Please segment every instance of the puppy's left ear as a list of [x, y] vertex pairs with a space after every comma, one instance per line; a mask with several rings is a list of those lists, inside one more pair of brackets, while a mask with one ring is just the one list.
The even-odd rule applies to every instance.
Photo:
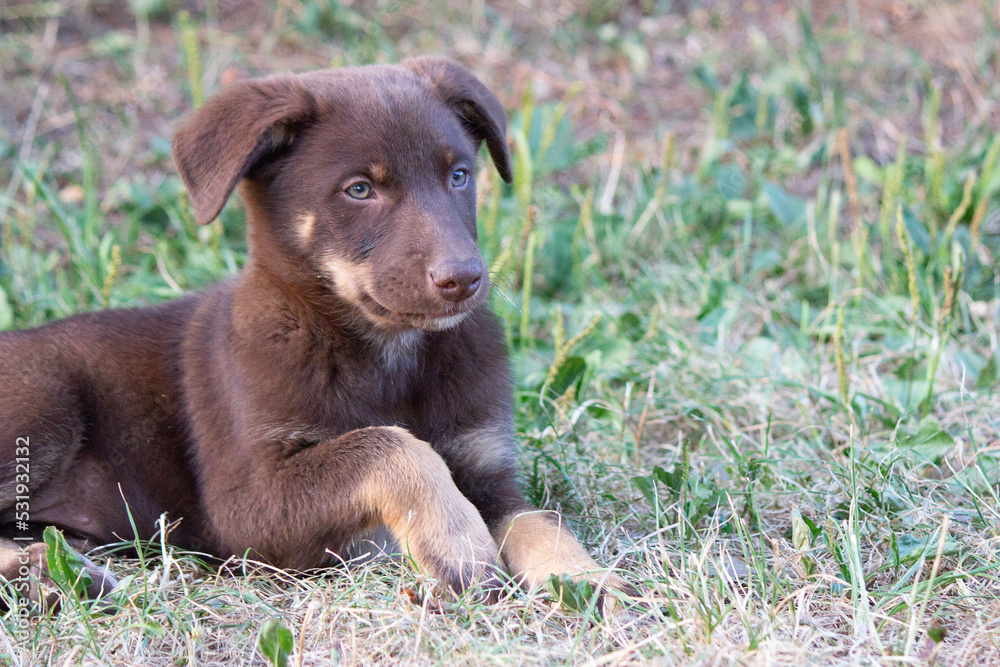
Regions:
[[506, 140], [506, 116], [500, 101], [467, 68], [447, 58], [436, 56], [426, 56], [404, 60], [401, 64], [423, 78], [431, 89], [435, 90], [441, 99], [454, 111], [477, 142], [485, 141], [494, 163], [501, 177], [509, 183], [513, 180]]

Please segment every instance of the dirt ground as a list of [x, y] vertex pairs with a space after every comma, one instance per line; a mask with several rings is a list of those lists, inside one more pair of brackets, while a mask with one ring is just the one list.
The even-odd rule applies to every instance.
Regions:
[[[509, 109], [517, 106], [529, 81], [536, 100], [559, 100], [576, 90], [572, 109], [580, 139], [624, 132], [628, 164], [657, 165], [661, 136], [670, 129], [686, 147], [699, 145], [711, 128], [709, 92], [694, 74], [708, 66], [723, 84], [742, 71], [753, 71], [758, 60], [801, 50], [800, 3], [814, 25], [844, 39], [824, 44], [823, 61], [843, 83], [850, 123], [870, 157], [881, 164], [891, 160], [901, 135], [920, 136], [919, 93], [905, 83], [905, 71], [916, 62], [926, 63], [942, 91], [942, 141], [946, 148], [970, 124], [998, 129], [996, 68], [985, 72], [976, 64], [997, 59], [977, 52], [1000, 23], [1000, 9], [983, 0], [956, 2], [851, 1], [835, 2], [606, 2], [539, 1], [396, 3], [374, 0], [334, 3], [333, 24], [306, 31], [315, 2], [128, 2], [117, 0], [15, 1], [0, 5], [0, 185], [13, 186], [15, 161], [38, 162], [47, 145], [59, 144], [52, 167], [57, 177], [79, 172], [78, 134], [62, 77], [78, 99], [88, 139], [102, 157], [102, 188], [138, 171], [155, 180], [171, 172], [168, 145], [174, 123], [190, 109], [185, 34], [198, 45], [203, 93], [209, 96], [231, 77], [310, 69], [366, 61], [389, 61], [424, 53], [445, 53], [467, 64], [495, 90]], [[146, 21], [136, 18], [129, 6], [160, 5], [161, 11]], [[846, 47], [846, 36], [863, 33], [863, 54]]]

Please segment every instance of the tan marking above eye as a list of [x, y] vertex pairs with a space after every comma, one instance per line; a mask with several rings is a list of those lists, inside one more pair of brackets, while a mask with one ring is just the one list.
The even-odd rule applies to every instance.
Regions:
[[373, 163], [370, 167], [371, 174], [374, 180], [384, 183], [388, 177], [388, 166], [383, 163]]
[[299, 216], [297, 222], [297, 229], [300, 240], [304, 243], [308, 243], [311, 239], [315, 224], [315, 213], [306, 213]]

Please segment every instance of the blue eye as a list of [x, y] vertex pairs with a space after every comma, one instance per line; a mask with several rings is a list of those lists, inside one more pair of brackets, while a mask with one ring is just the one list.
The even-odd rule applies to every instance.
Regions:
[[371, 198], [374, 193], [374, 191], [371, 185], [362, 181], [358, 181], [347, 187], [346, 192], [349, 196], [355, 199], [360, 200]]
[[469, 175], [467, 170], [463, 169], [456, 169], [451, 176], [451, 186], [457, 188], [462, 188], [467, 184]]

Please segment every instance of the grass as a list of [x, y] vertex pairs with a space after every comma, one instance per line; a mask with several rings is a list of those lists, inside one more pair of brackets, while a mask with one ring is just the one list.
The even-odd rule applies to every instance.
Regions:
[[[271, 618], [292, 632], [291, 664], [630, 664], [995, 664], [1000, 653], [997, 592], [1000, 585], [1000, 398], [998, 394], [1000, 140], [988, 119], [998, 92], [995, 45], [1000, 19], [991, 3], [911, 3], [873, 12], [848, 2], [844, 17], [750, 9], [628, 7], [594, 1], [569, 17], [546, 4], [534, 15], [429, 2], [376, 21], [387, 3], [290, 2], [262, 18], [226, 18], [212, 2], [206, 14], [174, 16], [167, 2], [129, 2], [135, 23], [107, 31], [99, 3], [23, 3], [1, 11], [0, 60], [26, 114], [0, 134], [0, 233], [0, 328], [23, 328], [84, 310], [155, 302], [233, 274], [245, 260], [242, 210], [232, 202], [218, 223], [198, 229], [167, 156], [161, 125], [149, 129], [147, 101], [172, 117], [217, 89], [225, 67], [296, 68], [385, 60], [429, 50], [466, 54], [508, 103], [516, 181], [504, 187], [485, 162], [480, 175], [480, 239], [496, 283], [492, 305], [505, 322], [515, 372], [524, 490], [539, 507], [561, 510], [591, 551], [646, 591], [648, 611], [607, 623], [561, 607], [545, 592], [515, 595], [495, 606], [433, 600], [428, 582], [396, 560], [301, 576], [237, 560], [223, 573], [161, 543], [144, 547], [142, 562], [113, 557], [112, 568], [124, 578], [111, 613], [76, 604], [38, 620], [27, 644], [0, 630], [0, 662], [15, 664], [267, 664], [256, 640]], [[60, 20], [91, 36], [76, 52], [45, 34]], [[104, 93], [132, 86], [144, 92], [116, 109], [104, 103]], [[50, 70], [29, 63], [41, 53], [57, 65]], [[952, 49], [948, 65], [934, 51], [940, 43]], [[89, 80], [75, 73], [74, 64], [96, 68]], [[573, 57], [589, 66], [572, 77]], [[94, 88], [109, 76], [119, 88]]]

